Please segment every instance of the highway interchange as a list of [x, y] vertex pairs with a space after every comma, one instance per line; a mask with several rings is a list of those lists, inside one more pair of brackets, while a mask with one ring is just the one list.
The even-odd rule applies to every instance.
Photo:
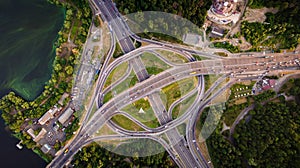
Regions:
[[[262, 74], [277, 70], [291, 70], [300, 68], [298, 64], [299, 54], [287, 53], [272, 54], [256, 57], [244, 57], [226, 58], [181, 46], [168, 43], [164, 43], [146, 39], [143, 39], [132, 33], [114, 5], [111, 0], [90, 0], [91, 6], [95, 14], [100, 16], [109, 26], [112, 38], [111, 48], [103, 65], [96, 83], [97, 86], [93, 95], [86, 114], [80, 127], [75, 136], [51, 162], [47, 167], [62, 167], [70, 162], [73, 155], [85, 145], [94, 141], [104, 140], [144, 138], [150, 139], [161, 144], [179, 167], [209, 167], [208, 161], [204, 158], [195, 141], [195, 124], [202, 110], [215, 98], [239, 78], [259, 77]], [[172, 109], [177, 104], [190, 96], [185, 96], [172, 104], [170, 109], [166, 109], [159, 95], [160, 89], [180, 80], [195, 76], [197, 77], [198, 81], [197, 87], [188, 95], [197, 94], [193, 103], [184, 114], [173, 120], [172, 117]], [[191, 56], [190, 62], [182, 64], [174, 65], [170, 68], [156, 75], [150, 77], [140, 57], [145, 52], [152, 52], [158, 49], [172, 51], [183, 53], [196, 54], [210, 59], [196, 62]], [[139, 83], [115, 96], [107, 102], [103, 104], [103, 99], [105, 92], [104, 85], [110, 73], [119, 65], [124, 62], [129, 62], [129, 69], [133, 69], [139, 81]], [[151, 106], [161, 126], [157, 128], [149, 128], [121, 110], [124, 107], [144, 97], [148, 97]], [[120, 114], [126, 116], [134, 122], [141, 126], [145, 131], [135, 132], [124, 129], [110, 120], [113, 116]], [[206, 92], [204, 88], [204, 79], [203, 75], [209, 75], [212, 74], [224, 74]], [[108, 124], [118, 135], [97, 136], [93, 136], [104, 124]], [[109, 61], [115, 48], [115, 39], [125, 54], [119, 58], [110, 63]], [[132, 40], [151, 43], [150, 44], [136, 49]], [[183, 123], [187, 124], [185, 136], [180, 134], [177, 127]], [[216, 91], [214, 90], [227, 78], [233, 78], [228, 83]], [[91, 109], [95, 103], [98, 107], [97, 111], [92, 114]], [[159, 137], [163, 134], [167, 136], [167, 141]], [[69, 151], [64, 153], [65, 148]]]

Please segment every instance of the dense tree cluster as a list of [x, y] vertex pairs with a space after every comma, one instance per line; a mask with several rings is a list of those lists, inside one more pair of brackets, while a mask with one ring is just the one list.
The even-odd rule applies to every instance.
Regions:
[[256, 8], [269, 7], [274, 7], [284, 9], [290, 7], [288, 6], [293, 6], [299, 2], [296, 0], [284, 0], [284, 2], [280, 0], [249, 0], [248, 2], [248, 6], [252, 8]]
[[237, 145], [237, 147], [242, 154], [243, 158], [247, 160], [249, 165], [255, 167], [296, 167], [300, 162], [300, 154], [299, 156], [300, 148], [300, 107], [293, 103], [275, 103], [271, 102], [264, 106], [258, 106], [250, 115], [251, 119], [247, 124], [247, 120], [244, 120], [238, 125], [234, 134], [234, 140]]
[[226, 103], [226, 109], [224, 110], [224, 114], [222, 116], [222, 120], [224, 120], [224, 122], [227, 126], [231, 126], [234, 122], [236, 118], [242, 110], [246, 108], [249, 104], [249, 102], [245, 102], [247, 103], [238, 104], [228, 105], [230, 104]]
[[254, 96], [250, 96], [250, 98], [254, 98], [253, 99], [256, 103], [260, 103], [270, 99], [271, 98], [273, 98], [276, 94], [276, 92], [272, 90], [268, 90], [266, 91], [261, 94]]
[[141, 11], [158, 11], [170, 13], [179, 15], [189, 20], [195, 24], [201, 28], [203, 24], [205, 19], [207, 10], [209, 9], [213, 1], [209, 0], [180, 0], [182, 1], [174, 0], [129, 0], [125, 1], [121, 0], [115, 0], [114, 2], [116, 3], [118, 8], [123, 14], [127, 14], [136, 12]]
[[74, 132], [78, 130], [79, 128], [79, 118], [75, 118], [72, 122], [71, 125], [68, 126], [64, 131], [66, 134], [66, 140], [68, 140], [72, 137], [73, 133]]
[[265, 46], [276, 49], [294, 49], [300, 41], [300, 22], [299, 18], [300, 14], [300, 4], [298, 0], [286, 0], [283, 2], [280, 0], [273, 0], [269, 1], [261, 0], [250, 0], [248, 5], [252, 8], [271, 7], [275, 7], [280, 10], [275, 14], [270, 13], [266, 13], [267, 18], [265, 23], [256, 23], [258, 22], [253, 23], [243, 22], [241, 26], [242, 34], [246, 39], [246, 40], [252, 44], [255, 50], [260, 50], [260, 46]]
[[221, 133], [221, 125], [220, 123], [218, 127], [215, 131], [209, 138], [206, 142], [209, 150], [210, 156], [211, 156], [214, 167], [221, 168], [226, 168], [233, 167], [231, 168], [238, 167], [242, 167], [242, 165], [241, 152], [232, 145], [229, 140], [224, 137]]
[[76, 167], [80, 168], [109, 167], [121, 168], [126, 167], [152, 167], [167, 168], [176, 167], [176, 166], [171, 160], [166, 152], [161, 153], [156, 155], [144, 157], [128, 157], [122, 156], [112, 153], [107, 150], [103, 148], [98, 144], [97, 143], [93, 143], [88, 146], [83, 148], [82, 149], [82, 150], [74, 156], [74, 158], [72, 162], [75, 166]]
[[214, 45], [214, 47], [219, 48], [224, 48], [228, 50], [228, 51], [232, 53], [236, 53], [240, 51], [239, 48], [240, 47], [234, 46], [232, 45], [227, 42], [217, 42], [213, 43]]
[[[274, 93], [270, 91], [266, 93], [252, 98], [257, 102], [256, 107], [247, 114], [236, 127], [232, 136], [230, 136], [228, 130], [221, 133], [222, 127], [222, 123], [220, 123], [218, 127], [207, 141], [208, 147], [215, 167], [292, 167], [290, 168], [298, 167], [300, 163], [300, 154], [299, 156], [300, 148], [300, 106], [293, 101], [287, 102], [283, 99], [279, 103], [269, 102], [263, 106], [258, 102], [261, 102], [271, 98]], [[295, 87], [291, 87], [290, 92], [293, 88], [300, 87], [300, 79], [293, 80]], [[300, 96], [299, 92], [295, 92], [296, 96]]]
[[300, 100], [300, 79], [291, 79], [290, 82], [294, 84], [294, 86], [290, 88], [289, 92], [287, 93], [290, 95], [296, 96], [296, 99], [299, 100]]
[[272, 20], [276, 18], [276, 15], [269, 13], [271, 14], [267, 14], [268, 19], [265, 21], [271, 24], [264, 24], [256, 22], [252, 23], [246, 22], [248, 21], [242, 22], [241, 26], [242, 34], [246, 39], [249, 42], [253, 45], [253, 50], [255, 51], [259, 51], [261, 50], [261, 46], [265, 46], [275, 50], [282, 49], [294, 49], [300, 41], [300, 27], [297, 25], [292, 24], [288, 23], [274, 23]]
[[150, 0], [130, 0], [126, 1], [118, 0], [114, 0], [120, 12], [124, 14], [130, 14], [127, 17], [129, 21], [133, 21], [136, 24], [129, 24], [129, 26], [133, 32], [137, 33], [140, 36], [146, 38], [153, 38], [166, 41], [178, 43], [182, 43], [183, 36], [187, 33], [191, 33], [200, 34], [201, 30], [198, 28], [203, 26], [207, 11], [211, 5], [212, 0], [182, 0], [184, 1], [168, 0], [156, 1]]

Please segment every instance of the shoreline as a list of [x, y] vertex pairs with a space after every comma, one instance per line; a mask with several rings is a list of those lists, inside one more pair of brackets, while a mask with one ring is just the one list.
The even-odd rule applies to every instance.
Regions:
[[[46, 0], [46, 3], [59, 9], [60, 12], [62, 12], [63, 17], [61, 20], [61, 25], [57, 33], [56, 34], [55, 38], [51, 41], [51, 47], [52, 45], [51, 51], [47, 54], [50, 55], [51, 55], [49, 63], [47, 64], [47, 68], [50, 73], [47, 74], [48, 77], [47, 78], [43, 84], [41, 84], [41, 88], [35, 93], [30, 93], [36, 95], [28, 95], [27, 93], [23, 93], [11, 87], [9, 88], [4, 88], [3, 90], [4, 94], [0, 96], [0, 100], [11, 92], [13, 92], [18, 96], [25, 100], [25, 101], [30, 102], [34, 101], [42, 94], [45, 89], [44, 88], [47, 84], [47, 83], [51, 78], [52, 73], [53, 75], [54, 62], [56, 58], [56, 54], [55, 51], [58, 46], [59, 48], [59, 44], [57, 47], [56, 42], [57, 44], [59, 36], [58, 32], [62, 30], [63, 28], [63, 24], [66, 18], [66, 10], [64, 7], [55, 5], [56, 4], [51, 4], [50, 2]], [[58, 20], [54, 23], [57, 24], [58, 24], [59, 20]]]
[[[72, 22], [74, 21], [85, 22], [85, 27], [89, 27], [91, 23], [91, 18], [90, 16], [91, 12], [86, 16], [77, 17], [76, 15], [70, 14], [68, 15], [67, 11], [69, 10], [77, 12], [82, 9], [75, 6], [72, 1], [57, 4], [55, 1], [47, 0], [47, 3], [54, 5], [60, 9], [63, 14], [62, 25], [57, 33], [55, 38], [52, 41], [52, 48], [49, 54], [54, 55], [49, 62], [47, 66], [50, 72], [49, 77], [44, 83], [38, 94], [31, 99], [25, 98], [25, 95], [12, 88], [7, 89], [7, 93], [3, 95], [0, 101], [0, 109], [2, 113], [2, 118], [4, 122], [5, 128], [10, 134], [13, 137], [19, 140], [27, 139], [26, 141], [21, 144], [40, 156], [39, 157], [48, 162], [52, 160], [52, 158], [49, 154], [45, 154], [40, 150], [41, 146], [39, 143], [35, 143], [31, 138], [28, 140], [26, 137], [25, 128], [32, 125], [32, 119], [39, 119], [49, 108], [54, 106], [54, 102], [58, 102], [63, 93], [70, 93], [73, 83], [73, 73], [69, 74], [66, 68], [70, 67], [74, 69], [76, 65], [75, 61], [77, 61], [80, 57], [82, 48], [86, 38], [86, 29], [77, 29], [71, 42], [78, 47], [71, 47], [72, 50], [68, 50], [68, 54], [66, 55], [61, 51], [67, 47], [63, 46], [69, 44], [68, 38], [65, 35], [73, 33], [71, 28], [67, 26], [66, 22]], [[24, 119], [20, 121], [20, 117], [16, 116], [14, 111], [19, 111], [17, 115], [21, 115]], [[76, 49], [80, 53], [74, 53], [72, 49]], [[76, 38], [80, 36], [80, 40]], [[62, 65], [59, 69], [58, 65]], [[27, 114], [32, 112], [35, 114]], [[26, 127], [22, 126], [26, 123]]]

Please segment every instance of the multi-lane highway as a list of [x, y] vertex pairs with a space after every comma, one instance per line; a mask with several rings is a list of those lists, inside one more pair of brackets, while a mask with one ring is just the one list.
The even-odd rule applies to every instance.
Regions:
[[[122, 49], [125, 54], [121, 57], [108, 64], [113, 51], [110, 51], [109, 56], [101, 70], [100, 75], [97, 81], [97, 86], [83, 123], [73, 140], [66, 145], [65, 149], [70, 149], [67, 153], [60, 153], [47, 167], [61, 167], [70, 161], [72, 157], [81, 147], [94, 140], [108, 139], [147, 138], [152, 139], [163, 145], [176, 163], [181, 167], [208, 167], [207, 162], [203, 157], [196, 144], [194, 130], [196, 120], [199, 115], [199, 111], [209, 104], [216, 96], [223, 92], [224, 88], [220, 89], [216, 92], [212, 93], [221, 81], [227, 77], [249, 74], [261, 75], [263, 73], [276, 70], [281, 70], [298, 69], [299, 54], [270, 54], [265, 56], [259, 57], [225, 58], [190, 49], [185, 47], [142, 39], [131, 33], [126, 24], [118, 12], [111, 0], [99, 1], [101, 0], [91, 0], [90, 2], [96, 13], [101, 15], [102, 19], [106, 21]], [[151, 105], [161, 126], [154, 129], [150, 129], [144, 126], [128, 114], [126, 116], [146, 130], [142, 132], [134, 132], [123, 129], [119, 127], [112, 122], [108, 122], [112, 128], [118, 129], [119, 135], [103, 137], [92, 137], [101, 127], [115, 115], [120, 114], [126, 115], [121, 109], [135, 101], [148, 96]], [[161, 88], [180, 80], [194, 76], [200, 76], [197, 91], [197, 96], [194, 102], [186, 112], [174, 120], [170, 117], [169, 110], [165, 108], [158, 94]], [[154, 49], [171, 50], [176, 50], [179, 52], [186, 52], [190, 54], [199, 54], [214, 59], [212, 60], [196, 61], [191, 58], [189, 63], [175, 65], [161, 73], [150, 78], [142, 61], [139, 56], [144, 52], [153, 52]], [[107, 102], [102, 105], [102, 99], [104, 94], [103, 87], [109, 74], [119, 65], [127, 60], [139, 79], [139, 84], [128, 89], [117, 95]], [[204, 79], [202, 75], [208, 74], [224, 74], [204, 95]], [[131, 38], [151, 42], [153, 45], [148, 46], [135, 49]], [[177, 131], [177, 127], [187, 121], [186, 138]], [[90, 112], [95, 101], [99, 108], [91, 117]], [[167, 135], [168, 143], [157, 137], [163, 134]], [[116, 44], [112, 44], [113, 50]], [[223, 87], [228, 87], [230, 83], [225, 86]]]
[[[220, 73], [228, 74], [235, 73], [243, 73], [245, 69], [245, 71], [250, 72], [257, 73], [258, 68], [264, 69], [268, 69], [269, 64], [264, 64], [268, 62], [272, 64], [276, 64], [277, 69], [285, 69], [298, 68], [298, 65], [293, 63], [299, 58], [299, 55], [294, 54], [290, 55], [274, 54], [272, 57], [263, 57], [259, 58], [255, 57], [239, 58], [235, 58], [215, 61], [217, 62], [219, 61], [219, 63], [211, 65], [211, 60], [196, 62], [187, 63], [170, 69], [144, 81], [122, 93], [103, 105], [94, 115], [89, 122], [85, 124], [78, 136], [77, 141], [75, 140], [69, 145], [70, 149], [74, 148], [75, 149], [79, 148], [88, 138], [91, 135], [101, 127], [105, 122], [111, 118], [115, 112], [129, 104], [139, 99], [151, 94], [155, 92], [155, 89], [163, 87], [178, 80], [192, 76], [199, 75], [208, 74], [212, 73], [212, 69], [222, 69]], [[168, 123], [169, 124], [175, 123], [174, 121], [181, 121], [182, 118], [189, 114], [188, 112], [181, 117], [176, 120], [174, 120]], [[66, 155], [61, 157], [66, 159], [68, 155]], [[173, 126], [179, 126], [179, 122]], [[287, 64], [282, 62], [290, 62]], [[192, 72], [197, 72], [194, 74], [190, 73]], [[150, 135], [152, 132], [149, 132]]]

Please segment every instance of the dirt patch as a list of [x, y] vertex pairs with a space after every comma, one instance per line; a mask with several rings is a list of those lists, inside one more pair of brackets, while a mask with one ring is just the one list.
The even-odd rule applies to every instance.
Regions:
[[299, 43], [296, 48], [295, 50], [299, 52], [300, 50], [300, 43]]
[[240, 104], [248, 102], [246, 101], [248, 100], [244, 97], [245, 98], [237, 99], [234, 103], [235, 105], [239, 105]]
[[[210, 162], [211, 160], [208, 149], [207, 148], [206, 142], [201, 142], [203, 143], [198, 143], [199, 149], [203, 155], [203, 157], [204, 157], [206, 161]], [[213, 165], [210, 165], [211, 168], [213, 168]]]
[[240, 49], [240, 50], [244, 51], [248, 50], [252, 48], [252, 45], [248, 42], [246, 40], [242, 35], [239, 39], [241, 40], [241, 44], [239, 45]]
[[278, 12], [278, 9], [274, 8], [266, 8], [266, 7], [259, 9], [252, 9], [247, 7], [245, 14], [244, 18], [243, 16], [243, 21], [254, 22], [258, 22], [263, 23], [266, 19], [265, 13], [266, 13], [270, 12], [274, 14]]
[[76, 45], [71, 42], [67, 42], [63, 44], [62, 43], [61, 47], [56, 49], [56, 55], [60, 56], [61, 57], [66, 57], [70, 56], [73, 48], [77, 47]]

